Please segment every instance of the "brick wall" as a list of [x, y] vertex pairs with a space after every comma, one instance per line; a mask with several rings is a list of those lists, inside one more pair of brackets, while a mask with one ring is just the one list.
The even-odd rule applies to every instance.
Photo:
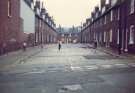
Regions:
[[[1, 19], [0, 24], [0, 44], [3, 45], [1, 44], [6, 43], [7, 47], [7, 51], [11, 51], [17, 49], [18, 47], [16, 43], [19, 42], [18, 40], [19, 36], [18, 38], [19, 34], [18, 36], [20, 29], [20, 19], [19, 21], [20, 13], [20, 4], [19, 2], [21, 1], [17, 0], [10, 0], [11, 2], [11, 15], [9, 18], [8, 13], [8, 0], [0, 0], [0, 15], [1, 13], [0, 17], [0, 21]], [[0, 50], [2, 51], [2, 46]]]

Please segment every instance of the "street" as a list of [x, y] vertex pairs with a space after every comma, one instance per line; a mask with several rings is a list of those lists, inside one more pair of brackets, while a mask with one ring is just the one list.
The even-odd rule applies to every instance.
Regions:
[[[89, 48], [88, 47], [87, 45], [79, 44], [64, 44], [63, 43], [62, 48], [59, 52], [58, 47], [58, 45], [54, 44], [50, 45], [45, 45], [43, 49], [36, 48], [30, 51], [36, 51], [36, 53], [31, 52], [26, 56], [30, 56], [28, 58], [24, 57], [18, 57], [21, 59], [13, 60], [8, 60], [8, 62], [10, 61], [14, 61], [9, 63], [11, 64], [0, 68], [0, 93], [135, 93], [135, 63], [134, 58], [130, 58], [120, 57], [114, 55], [110, 55], [100, 51]], [[0, 59], [1, 63], [5, 64], [4, 59], [3, 61], [1, 56]], [[29, 50], [25, 51], [28, 52]]]

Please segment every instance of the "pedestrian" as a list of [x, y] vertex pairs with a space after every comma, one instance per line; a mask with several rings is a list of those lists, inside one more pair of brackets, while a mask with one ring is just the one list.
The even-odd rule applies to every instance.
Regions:
[[96, 54], [97, 44], [97, 40], [94, 40], [94, 46], [95, 52]]
[[3, 54], [6, 54], [7, 52], [7, 44], [5, 43], [4, 42], [2, 46], [3, 48]]
[[60, 40], [58, 46], [59, 52], [61, 49], [61, 45], [62, 47], [61, 42]]
[[43, 49], [43, 44], [41, 44], [41, 49]]
[[23, 51], [26, 51], [27, 43], [25, 41], [23, 44]]

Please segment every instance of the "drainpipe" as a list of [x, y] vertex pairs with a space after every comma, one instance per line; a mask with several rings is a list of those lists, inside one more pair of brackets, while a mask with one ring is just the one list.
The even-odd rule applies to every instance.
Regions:
[[120, 0], [120, 6], [119, 4], [120, 9], [119, 13], [120, 11], [119, 15], [120, 13], [119, 17], [120, 15], [119, 19], [120, 17], [119, 22], [119, 42], [118, 51], [119, 55], [122, 54], [121, 47], [122, 49], [122, 23], [121, 25], [122, 21], [122, 9], [123, 5], [122, 4], [122, 0]]
[[[118, 49], [119, 55], [122, 54], [122, 53], [125, 47], [124, 38], [125, 40], [126, 30], [126, 8], [125, 3], [126, 5], [126, 0], [120, 0], [120, 6], [119, 4], [120, 8], [120, 14], [119, 27], [119, 32], [120, 30], [119, 35], [119, 48]], [[124, 28], [122, 28], [122, 24], [124, 18]], [[122, 15], [123, 9], [124, 11], [124, 15]], [[124, 16], [124, 17], [123, 18], [123, 16]], [[127, 42], [127, 41], [126, 40], [126, 42]], [[123, 47], [123, 50], [122, 49]]]
[[127, 36], [128, 32], [127, 34], [128, 31], [127, 26], [127, 10], [126, 1], [128, 0], [125, 0], [124, 3], [124, 11], [125, 9], [124, 13], [125, 17], [124, 15], [124, 32], [125, 40], [124, 38], [125, 42], [125, 44], [123, 40], [123, 42], [125, 46], [123, 47], [125, 47], [124, 52], [128, 52], [128, 45]]

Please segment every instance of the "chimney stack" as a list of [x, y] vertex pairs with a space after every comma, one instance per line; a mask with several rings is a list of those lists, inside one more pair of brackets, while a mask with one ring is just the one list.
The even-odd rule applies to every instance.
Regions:
[[36, 1], [35, 6], [40, 9], [41, 8], [40, 1]]
[[100, 0], [101, 6], [101, 10], [106, 4], [106, 0]]

